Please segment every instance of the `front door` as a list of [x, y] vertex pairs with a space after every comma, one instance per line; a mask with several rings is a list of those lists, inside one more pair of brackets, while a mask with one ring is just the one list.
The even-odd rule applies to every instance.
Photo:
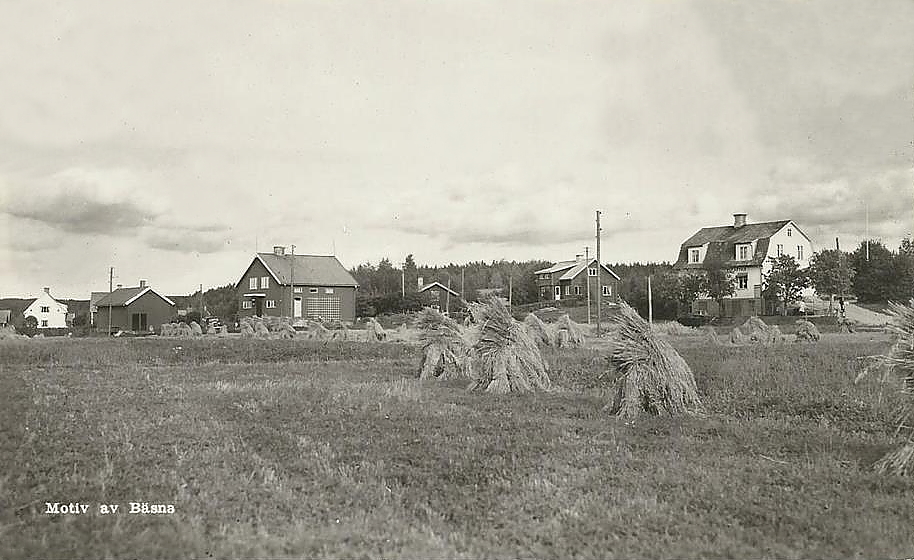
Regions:
[[254, 301], [255, 315], [259, 317], [261, 317], [263, 313], [263, 302], [262, 298], [255, 298]]
[[302, 317], [302, 297], [295, 297], [293, 305], [293, 313], [294, 317]]
[[139, 332], [147, 330], [147, 313], [132, 313], [131, 316], [131, 327], [134, 332]]
[[554, 299], [558, 301], [559, 300], [561, 299], [561, 287], [557, 285], [557, 286], [554, 287]]

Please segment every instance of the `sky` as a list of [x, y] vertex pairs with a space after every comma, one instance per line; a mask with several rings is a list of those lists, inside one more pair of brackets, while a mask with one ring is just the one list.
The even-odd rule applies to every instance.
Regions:
[[88, 292], [108, 289], [109, 267], [115, 267], [115, 283], [131, 286], [142, 280], [170, 295], [237, 282], [256, 251], [294, 244], [298, 254], [335, 254], [346, 268], [388, 257], [396, 266], [410, 253], [420, 265], [499, 260], [565, 260], [594, 247], [595, 210], [602, 210], [602, 259], [607, 262], [675, 261], [680, 243], [701, 227], [731, 224], [735, 212], [746, 212], [750, 222], [792, 218], [819, 248], [853, 248], [868, 233], [893, 248], [914, 229], [914, 1], [625, 2], [517, 0], [369, 0], [99, 1], [6, 0], [0, 8], [0, 297], [34, 296], [46, 285], [56, 297], [88, 299]]

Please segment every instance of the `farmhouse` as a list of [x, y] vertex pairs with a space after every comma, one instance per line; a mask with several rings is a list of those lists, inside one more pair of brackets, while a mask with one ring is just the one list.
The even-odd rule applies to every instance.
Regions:
[[281, 316], [297, 318], [309, 318], [317, 320], [351, 322], [355, 320], [355, 297], [358, 283], [334, 256], [304, 255], [286, 255], [284, 246], [276, 246], [272, 253], [257, 253], [236, 285], [239, 301], [239, 316]]
[[766, 302], [762, 294], [763, 276], [771, 270], [770, 258], [785, 255], [793, 256], [800, 268], [808, 267], [813, 251], [812, 240], [791, 220], [785, 220], [755, 223], [747, 223], [747, 214], [736, 213], [732, 225], [702, 228], [682, 243], [674, 269], [681, 273], [706, 269], [712, 266], [720, 266], [734, 275], [735, 293], [722, 301], [723, 309], [719, 310], [716, 302], [706, 297], [697, 299], [692, 305], [692, 313], [731, 316], [761, 315], [773, 313], [776, 302]]
[[171, 321], [175, 315], [175, 305], [172, 300], [160, 294], [147, 285], [142, 279], [138, 287], [120, 287], [96, 301], [96, 327], [100, 329], [107, 329], [109, 324], [109, 312], [111, 331], [154, 332], [160, 325]]
[[437, 310], [446, 312], [455, 310], [464, 307], [462, 303], [462, 299], [459, 293], [436, 281], [428, 284], [421, 284], [417, 291], [423, 304]]
[[607, 265], [601, 264], [600, 282], [602, 286], [598, 288], [597, 281], [597, 267], [595, 258], [585, 258], [579, 255], [576, 259], [558, 262], [551, 267], [534, 272], [541, 300], [553, 300], [557, 301], [574, 300], [586, 304], [589, 290], [591, 301], [595, 301], [598, 294], [602, 296], [602, 302], [613, 304], [618, 303], [618, 290], [620, 279]]
[[39, 329], [59, 328], [66, 328], [68, 310], [67, 305], [53, 298], [50, 294], [50, 287], [44, 287], [42, 293], [30, 303], [23, 312], [24, 317], [34, 317], [37, 321], [37, 325]]

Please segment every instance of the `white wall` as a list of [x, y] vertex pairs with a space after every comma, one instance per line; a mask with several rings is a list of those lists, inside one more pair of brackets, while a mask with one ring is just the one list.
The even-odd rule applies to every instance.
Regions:
[[[33, 316], [37, 319], [39, 328], [67, 328], [66, 317], [68, 310], [66, 305], [56, 301], [43, 290], [36, 299], [23, 313], [24, 317]], [[49, 311], [45, 312], [40, 311], [42, 307], [48, 307]]]
[[[812, 242], [796, 228], [796, 225], [790, 222], [770, 238], [769, 246], [766, 260], [763, 266], [763, 271], [766, 273], [770, 271], [771, 265], [768, 258], [777, 257], [777, 244], [783, 245], [784, 253], [793, 257], [797, 262], [800, 268], [808, 268], [814, 249]], [[803, 258], [799, 260], [797, 246], [803, 246]], [[788, 236], [788, 231], [792, 234]]]

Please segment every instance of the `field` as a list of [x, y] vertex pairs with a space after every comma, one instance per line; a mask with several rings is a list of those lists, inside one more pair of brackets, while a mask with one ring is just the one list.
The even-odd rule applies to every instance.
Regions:
[[[871, 463], [899, 444], [892, 421], [898, 387], [871, 375], [856, 385], [860, 357], [885, 352], [889, 341], [882, 335], [826, 335], [819, 345], [709, 346], [686, 337], [671, 339], [693, 369], [708, 414], [697, 418], [643, 418], [630, 426], [608, 415], [606, 387], [614, 379], [602, 351], [553, 349], [546, 354], [558, 390], [544, 394], [496, 396], [466, 393], [463, 382], [419, 382], [415, 378], [419, 356], [413, 346], [388, 343], [164, 339], [11, 341], [0, 344], [0, 558], [326, 557], [493, 558], [537, 557], [618, 558], [720, 557], [834, 558], [914, 556], [914, 479], [873, 474]], [[46, 502], [89, 504], [86, 514], [48, 514]], [[173, 505], [174, 513], [129, 514], [129, 502]], [[121, 504], [117, 514], [99, 514], [99, 504]]]

